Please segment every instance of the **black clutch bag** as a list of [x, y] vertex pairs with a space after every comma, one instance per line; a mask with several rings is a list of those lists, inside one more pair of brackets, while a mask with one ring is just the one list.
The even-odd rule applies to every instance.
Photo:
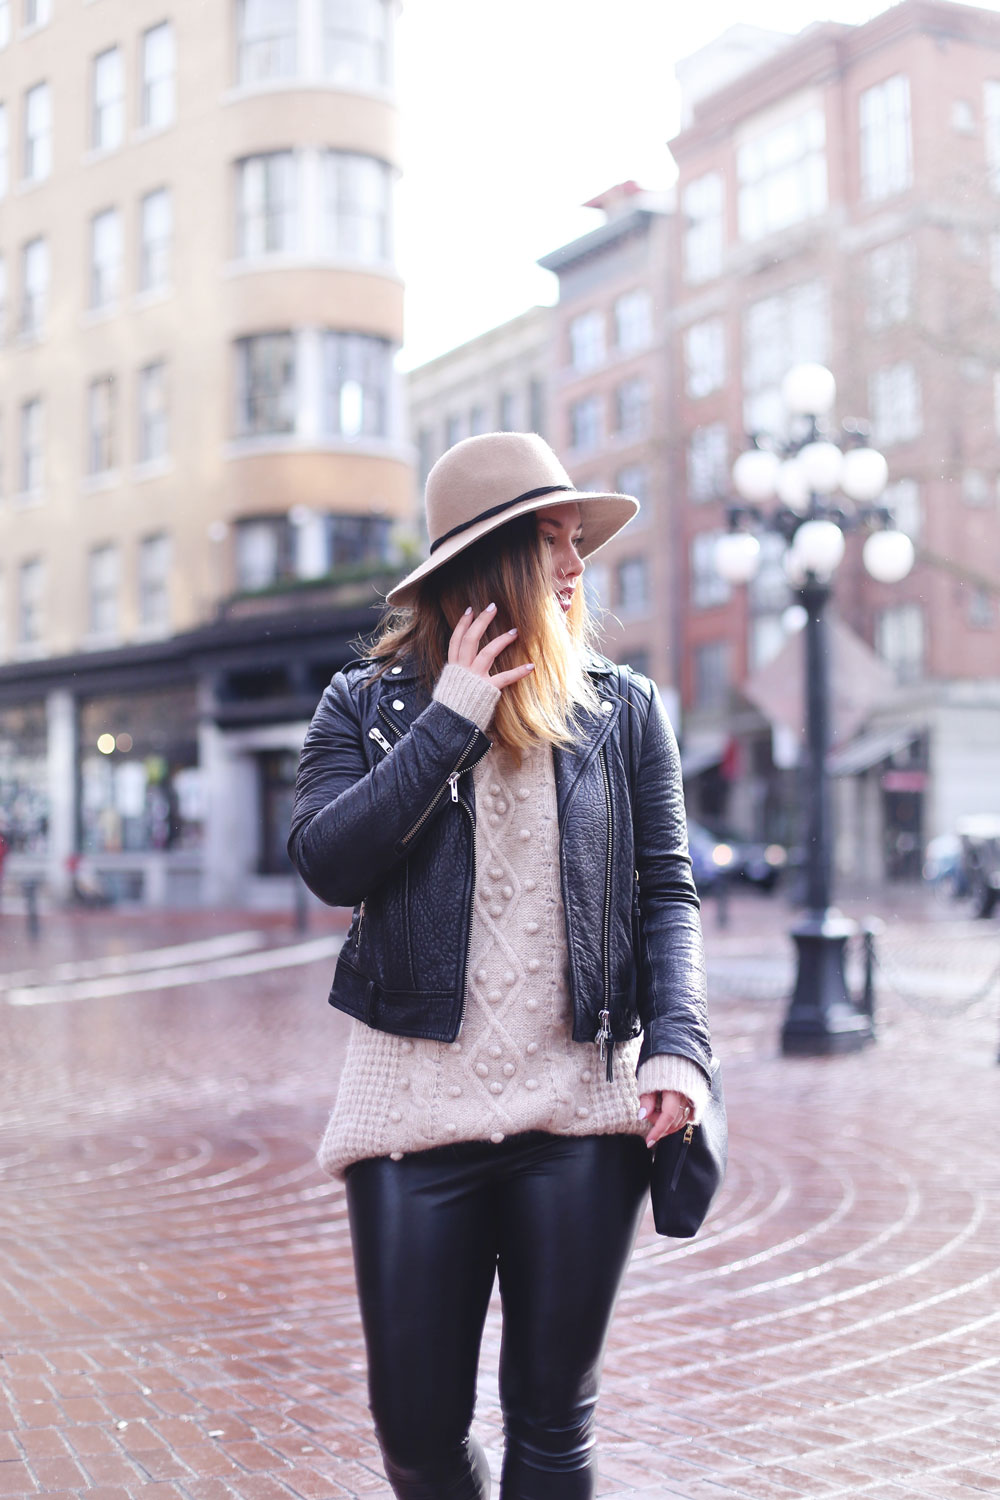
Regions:
[[660, 1235], [689, 1239], [699, 1230], [725, 1177], [728, 1153], [728, 1125], [722, 1086], [721, 1066], [717, 1058], [713, 1058], [710, 1096], [701, 1121], [662, 1139], [654, 1146], [650, 1187], [655, 1229]]

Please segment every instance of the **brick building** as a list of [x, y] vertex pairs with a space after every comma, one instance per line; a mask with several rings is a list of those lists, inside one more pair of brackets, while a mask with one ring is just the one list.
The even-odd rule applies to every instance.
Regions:
[[639, 516], [590, 563], [584, 576], [593, 602], [604, 613], [604, 649], [617, 660], [628, 661], [667, 688], [677, 680], [676, 556], [671, 534], [664, 417], [670, 404], [665, 340], [672, 210], [671, 198], [645, 193], [630, 181], [601, 194], [586, 205], [603, 211], [606, 222], [542, 258], [539, 264], [558, 275], [559, 299], [552, 311], [550, 358], [550, 438], [579, 488], [633, 493], [643, 506]]
[[771, 729], [740, 689], [782, 649], [788, 593], [777, 558], [769, 555], [750, 590], [730, 591], [713, 570], [713, 540], [723, 525], [731, 465], [749, 431], [774, 431], [781, 420], [780, 381], [792, 363], [816, 359], [832, 368], [839, 384], [836, 418], [866, 418], [891, 467], [887, 501], [919, 547], [911, 577], [889, 588], [864, 574], [855, 537], [834, 584], [841, 619], [893, 669], [897, 691], [869, 715], [866, 736], [839, 750], [842, 863], [858, 873], [915, 874], [922, 842], [970, 811], [1000, 811], [995, 745], [1000, 737], [1000, 438], [1000, 15], [938, 0], [904, 0], [862, 26], [818, 24], [781, 43], [767, 33], [749, 68], [713, 87], [710, 55], [699, 58], [681, 132], [670, 144], [679, 172], [669, 337], [676, 384], [671, 409], [672, 486], [682, 497], [682, 690], [689, 743], [701, 744], [704, 762], [721, 761], [694, 794], [760, 834], [776, 803]]

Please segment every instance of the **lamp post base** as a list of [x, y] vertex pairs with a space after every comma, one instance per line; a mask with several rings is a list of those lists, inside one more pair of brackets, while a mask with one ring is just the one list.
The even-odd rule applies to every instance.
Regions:
[[845, 972], [845, 951], [847, 940], [857, 933], [857, 924], [831, 909], [811, 913], [790, 933], [797, 947], [798, 968], [795, 988], [781, 1034], [782, 1053], [787, 1056], [823, 1056], [859, 1051], [874, 1040], [871, 1018], [857, 1008], [848, 991]]

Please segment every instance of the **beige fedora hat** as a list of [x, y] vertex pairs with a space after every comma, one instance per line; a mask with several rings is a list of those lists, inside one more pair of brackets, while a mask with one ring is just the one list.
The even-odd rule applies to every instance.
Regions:
[[387, 594], [387, 603], [394, 606], [412, 604], [420, 582], [486, 534], [518, 516], [550, 505], [579, 504], [584, 534], [578, 551], [585, 557], [598, 550], [640, 510], [636, 498], [619, 494], [578, 491], [550, 446], [536, 433], [501, 432], [473, 436], [456, 443], [432, 467], [425, 486], [425, 507], [430, 555]]

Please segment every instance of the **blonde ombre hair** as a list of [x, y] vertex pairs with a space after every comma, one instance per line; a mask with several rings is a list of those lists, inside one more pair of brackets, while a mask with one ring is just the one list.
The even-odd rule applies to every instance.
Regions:
[[585, 654], [594, 631], [581, 586], [576, 587], [568, 613], [557, 603], [539, 531], [534, 511], [490, 532], [424, 580], [411, 607], [386, 614], [365, 654], [381, 663], [375, 677], [383, 675], [392, 660], [410, 655], [430, 692], [447, 660], [450, 635], [469, 604], [476, 614], [495, 601], [497, 613], [481, 639], [481, 645], [516, 626], [519, 634], [496, 662], [499, 671], [531, 661], [535, 670], [502, 690], [491, 731], [494, 743], [509, 752], [519, 764], [523, 751], [541, 744], [570, 746], [576, 738], [576, 713], [582, 708], [599, 709], [599, 697], [585, 669]]

